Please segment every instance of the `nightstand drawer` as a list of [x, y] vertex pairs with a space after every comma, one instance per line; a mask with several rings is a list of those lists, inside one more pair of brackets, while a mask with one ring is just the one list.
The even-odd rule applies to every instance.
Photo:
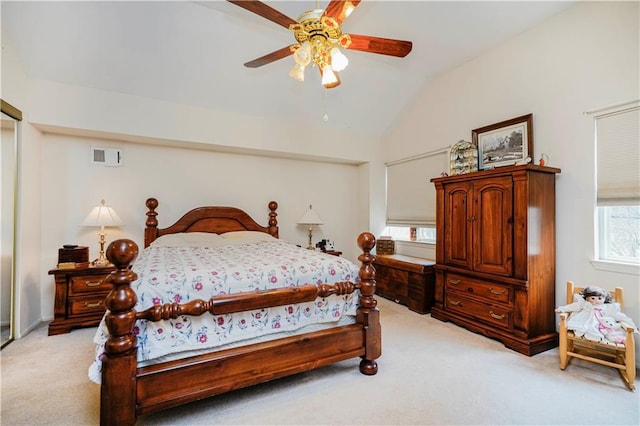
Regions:
[[107, 283], [105, 279], [115, 268], [111, 266], [102, 267], [98, 266], [91, 266], [87, 267], [79, 267], [68, 269], [53, 269], [48, 272], [55, 277], [54, 319], [49, 325], [49, 335], [61, 334], [70, 332], [72, 328], [97, 326], [105, 310], [105, 298], [112, 289], [112, 285]]
[[81, 275], [79, 276], [70, 277], [69, 281], [69, 294], [71, 295], [91, 293], [95, 294], [97, 292], [109, 292], [112, 288], [111, 284], [105, 282], [106, 275]]
[[95, 295], [91, 297], [87, 297], [70, 299], [68, 304], [69, 312], [69, 317], [88, 315], [94, 314], [100, 316], [105, 313], [105, 299], [108, 293], [104, 293], [102, 296]]

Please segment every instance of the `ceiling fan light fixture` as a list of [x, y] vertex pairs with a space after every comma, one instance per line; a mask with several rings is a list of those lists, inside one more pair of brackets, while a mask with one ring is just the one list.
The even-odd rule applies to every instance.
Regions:
[[339, 72], [345, 70], [348, 65], [348, 58], [342, 53], [338, 47], [333, 47], [330, 52], [331, 60], [331, 65], [334, 71]]
[[311, 47], [308, 41], [306, 41], [301, 44], [299, 48], [295, 50], [294, 55], [294, 59], [297, 64], [303, 67], [307, 66], [311, 61]]
[[305, 67], [302, 65], [296, 62], [296, 63], [289, 73], [289, 76], [300, 82], [304, 82], [304, 75]]
[[339, 77], [334, 71], [330, 65], [326, 64], [321, 70], [322, 80], [321, 78], [322, 84], [326, 89], [337, 87], [340, 83]]

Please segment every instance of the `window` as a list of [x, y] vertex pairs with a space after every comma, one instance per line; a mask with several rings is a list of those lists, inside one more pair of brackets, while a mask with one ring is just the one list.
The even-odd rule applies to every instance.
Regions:
[[634, 102], [614, 109], [610, 109], [595, 116], [595, 126], [597, 157], [596, 165], [597, 185], [597, 254], [598, 260], [640, 265], [640, 102]]
[[[390, 235], [393, 239], [400, 240], [435, 243], [436, 204], [436, 195], [435, 186], [430, 182], [431, 178], [438, 177], [444, 171], [448, 171], [449, 148], [444, 148], [439, 150], [392, 162], [387, 163], [387, 213], [385, 235]], [[411, 237], [414, 230], [415, 237]]]
[[640, 263], [640, 206], [636, 205], [634, 206], [602, 206], [598, 207], [598, 214], [599, 230], [601, 234], [599, 237], [599, 258], [602, 260], [608, 260], [626, 263]]
[[[395, 240], [413, 241], [436, 244], [436, 230], [435, 226], [412, 227], [406, 226], [387, 226], [382, 235], [390, 236]], [[411, 238], [412, 230], [415, 230], [415, 239]]]

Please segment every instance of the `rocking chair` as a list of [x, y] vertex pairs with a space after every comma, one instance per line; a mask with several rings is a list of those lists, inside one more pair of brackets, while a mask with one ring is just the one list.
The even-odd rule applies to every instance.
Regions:
[[[560, 313], [559, 343], [560, 369], [564, 370], [573, 357], [618, 369], [621, 377], [629, 390], [634, 391], [636, 374], [634, 328], [624, 323], [622, 326], [626, 332], [624, 343], [613, 343], [597, 342], [575, 335], [573, 331], [567, 329], [567, 321], [570, 313]], [[583, 288], [575, 287], [573, 281], [567, 281], [567, 304], [574, 302], [574, 295], [582, 293]], [[615, 301], [623, 311], [623, 290], [620, 286], [609, 292]]]

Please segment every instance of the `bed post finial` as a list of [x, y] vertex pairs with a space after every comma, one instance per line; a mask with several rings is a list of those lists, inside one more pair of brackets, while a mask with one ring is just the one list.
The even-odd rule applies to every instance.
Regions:
[[375, 375], [378, 370], [378, 366], [375, 360], [381, 356], [381, 329], [379, 319], [379, 312], [377, 308], [377, 302], [374, 296], [376, 288], [375, 271], [373, 264], [375, 257], [371, 252], [375, 245], [376, 240], [374, 235], [368, 232], [360, 233], [357, 241], [359, 246], [363, 252], [357, 259], [362, 263], [359, 271], [360, 283], [360, 291], [361, 295], [357, 312], [357, 322], [364, 326], [365, 336], [365, 353], [361, 358], [360, 367], [360, 372], [366, 375]]
[[276, 238], [279, 238], [279, 233], [277, 223], [277, 215], [276, 211], [278, 207], [278, 203], [275, 201], [271, 201], [268, 206], [270, 211], [268, 224], [269, 226], [269, 234]]
[[109, 337], [105, 344], [102, 372], [101, 403], [101, 410], [100, 417], [101, 425], [131, 425], [135, 423], [136, 417], [135, 407], [136, 393], [137, 339], [133, 331], [136, 319], [136, 312], [134, 308], [137, 302], [137, 296], [129, 284], [138, 277], [129, 267], [138, 255], [138, 246], [132, 241], [125, 238], [111, 242], [106, 251], [106, 255], [109, 261], [115, 265], [116, 270], [107, 276], [106, 282], [112, 284], [112, 290], [104, 301], [107, 311], [105, 322], [109, 332]]
[[146, 214], [147, 217], [145, 225], [146, 225], [145, 232], [145, 248], [158, 237], [158, 232], [157, 228], [158, 224], [156, 217], [158, 214], [155, 210], [158, 205], [158, 200], [155, 198], [148, 198], [145, 203], [148, 210]]
[[374, 246], [376, 240], [374, 235], [368, 232], [360, 234], [357, 241], [359, 246], [363, 252], [358, 258], [362, 263], [359, 273], [362, 283], [360, 291], [362, 296], [360, 302], [360, 306], [369, 309], [373, 309], [377, 306], [377, 302], [373, 296], [374, 296], [376, 288], [375, 273], [375, 269], [372, 264], [376, 257], [370, 253]]

